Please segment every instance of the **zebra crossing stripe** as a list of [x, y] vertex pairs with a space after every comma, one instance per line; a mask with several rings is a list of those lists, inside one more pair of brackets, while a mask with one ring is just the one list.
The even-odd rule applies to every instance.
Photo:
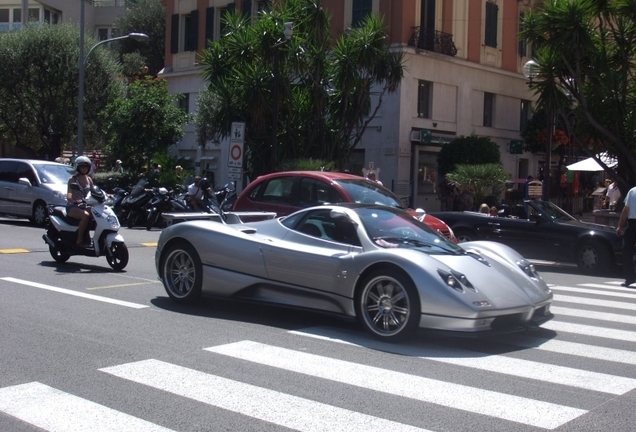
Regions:
[[[550, 288], [553, 290], [560, 291], [565, 291], [575, 293], [581, 293], [599, 295], [610, 297], [618, 297], [628, 299], [636, 299], [636, 293], [633, 293], [634, 290], [629, 290], [633, 292], [616, 292], [608, 291], [607, 289], [603, 290], [598, 290], [583, 288], [573, 287], [559, 286], [555, 286]], [[606, 285], [600, 285], [603, 287], [608, 288]]]
[[299, 431], [313, 432], [317, 431], [334, 432], [344, 431], [355, 432], [417, 431], [426, 432], [426, 430], [403, 424], [282, 393], [220, 377], [153, 359], [104, 368], [99, 370], [115, 376], [191, 399]]
[[621, 291], [628, 293], [634, 294], [635, 292], [634, 288], [625, 287], [619, 286], [623, 281], [609, 281], [603, 284], [590, 283], [586, 283], [578, 284], [578, 286], [596, 288], [600, 288], [616, 290]]
[[554, 294], [554, 301], [557, 301], [570, 303], [595, 306], [634, 311], [636, 311], [636, 304], [632, 304], [618, 301], [603, 300], [597, 299], [562, 295], [558, 294]]
[[584, 410], [497, 392], [422, 377], [379, 368], [266, 345], [250, 341], [243, 341], [209, 348], [204, 350], [252, 362], [359, 387], [434, 404], [548, 429], [554, 429], [586, 413]]
[[[347, 343], [358, 346], [370, 347], [402, 355], [438, 362], [525, 378], [600, 392], [619, 395], [629, 392], [636, 387], [636, 379], [610, 375], [601, 373], [548, 364], [499, 355], [490, 355], [485, 353], [435, 345], [416, 346], [412, 345], [392, 345], [385, 342], [372, 340], [368, 338], [347, 335]], [[324, 339], [327, 332], [319, 331], [327, 329], [307, 329], [312, 332], [293, 332], [299, 335], [312, 337], [318, 332]], [[325, 337], [336, 342], [343, 342], [344, 334], [339, 335], [332, 332], [330, 336]]]
[[516, 336], [511, 336], [509, 342], [506, 337], [505, 343], [536, 349], [594, 359], [636, 365], [636, 353], [630, 351], [611, 348], [558, 340], [556, 339], [546, 339], [527, 336], [522, 337]]
[[569, 316], [614, 322], [636, 325], [636, 316], [619, 314], [602, 312], [592, 312], [588, 310], [575, 309], [571, 308], [555, 306], [551, 306], [551, 312], [558, 315]]
[[97, 432], [127, 432], [131, 431], [140, 432], [167, 432], [171, 430], [124, 413], [61, 391], [38, 382], [33, 382], [0, 389], [0, 411], [47, 431], [64, 432], [86, 431]]
[[636, 342], [636, 332], [586, 325], [563, 322], [553, 320], [543, 324], [540, 327], [558, 332], [575, 333], [582, 335], [631, 342]]

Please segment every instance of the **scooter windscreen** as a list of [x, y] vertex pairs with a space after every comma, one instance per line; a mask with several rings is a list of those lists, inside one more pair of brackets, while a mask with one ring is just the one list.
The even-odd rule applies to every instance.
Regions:
[[148, 185], [148, 181], [149, 180], [141, 178], [133, 188], [131, 191], [130, 196], [132, 197], [136, 197], [145, 194], [145, 190], [147, 183]]

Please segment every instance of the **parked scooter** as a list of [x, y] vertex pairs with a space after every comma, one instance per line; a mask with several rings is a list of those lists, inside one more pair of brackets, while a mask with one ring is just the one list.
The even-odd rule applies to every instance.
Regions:
[[144, 179], [140, 179], [131, 191], [129, 195], [124, 198], [121, 203], [122, 215], [122, 223], [125, 223], [128, 228], [132, 228], [136, 225], [141, 224], [145, 225], [147, 216], [147, 206], [154, 194], [152, 189], [146, 189], [146, 185], [148, 184], [148, 180]]
[[[103, 191], [94, 185], [85, 202], [91, 213], [91, 218], [85, 239], [91, 246], [87, 248], [77, 246], [77, 233], [79, 220], [66, 215], [66, 207], [48, 205], [49, 217], [43, 240], [48, 244], [50, 253], [54, 260], [59, 263], [65, 263], [72, 256], [86, 256], [97, 257], [105, 255], [108, 263], [114, 270], [124, 270], [129, 260], [129, 253], [123, 238], [118, 232], [120, 225], [119, 220], [111, 208], [106, 202], [106, 196]], [[91, 240], [90, 231], [95, 231]]]
[[153, 188], [154, 194], [147, 206], [147, 211], [148, 213], [146, 223], [146, 229], [149, 230], [154, 226], [163, 221], [162, 214], [164, 212], [172, 211], [172, 199], [173, 201], [172, 193], [162, 186], [158, 188]]
[[226, 184], [221, 188], [215, 190], [216, 199], [222, 211], [231, 211], [236, 200], [237, 196], [235, 184], [234, 181]]

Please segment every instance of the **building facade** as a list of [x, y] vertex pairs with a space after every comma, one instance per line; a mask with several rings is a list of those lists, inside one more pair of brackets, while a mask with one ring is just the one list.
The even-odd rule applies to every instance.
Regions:
[[[332, 31], [334, 35], [352, 26], [366, 13], [382, 15], [388, 26], [391, 48], [404, 51], [405, 73], [398, 92], [386, 96], [377, 116], [365, 133], [350, 162], [359, 171], [373, 169], [381, 181], [412, 206], [434, 211], [440, 208], [438, 193], [437, 154], [443, 146], [457, 137], [471, 135], [488, 136], [499, 145], [504, 167], [514, 179], [537, 175], [543, 166], [543, 157], [521, 152], [519, 146], [520, 132], [531, 115], [532, 94], [521, 71], [524, 63], [530, 59], [528, 47], [518, 37], [521, 16], [537, 1], [525, 0], [323, 0], [323, 5], [332, 14]], [[167, 11], [166, 64], [160, 75], [168, 80], [170, 92], [185, 94], [184, 104], [191, 113], [196, 107], [196, 96], [204, 86], [196, 53], [204, 48], [206, 39], [218, 40], [221, 16], [225, 13], [240, 10], [254, 17], [269, 2], [252, 0], [163, 0]], [[192, 159], [200, 173], [211, 173], [218, 184], [231, 177], [228, 167], [229, 140], [198, 147], [193, 125], [188, 125], [184, 139], [172, 150], [173, 154]]]
[[[30, 24], [43, 23], [55, 24], [65, 22], [70, 22], [76, 24], [80, 24], [80, 3], [76, 0], [45, 0], [41, 1], [25, 0], [0, 0], [0, 31], [19, 30], [25, 22]], [[87, 0], [85, 4], [85, 26], [86, 32], [91, 34], [100, 41], [111, 37], [113, 24], [117, 17], [125, 11], [127, 0]]]

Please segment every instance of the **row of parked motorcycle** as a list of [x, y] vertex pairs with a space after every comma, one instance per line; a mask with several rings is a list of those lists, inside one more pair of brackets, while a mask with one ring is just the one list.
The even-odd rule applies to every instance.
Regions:
[[169, 189], [165, 187], [148, 187], [147, 179], [140, 179], [136, 185], [129, 190], [118, 187], [112, 191], [113, 199], [111, 206], [122, 225], [131, 228], [138, 226], [145, 226], [148, 231], [154, 227], [164, 227], [167, 223], [162, 214], [174, 213], [203, 212], [220, 214], [231, 210], [237, 196], [234, 184], [229, 183], [220, 188], [212, 189], [209, 181], [205, 178], [200, 180], [200, 186], [203, 192], [203, 197], [200, 210], [195, 210], [187, 195], [187, 188], [181, 185]]

